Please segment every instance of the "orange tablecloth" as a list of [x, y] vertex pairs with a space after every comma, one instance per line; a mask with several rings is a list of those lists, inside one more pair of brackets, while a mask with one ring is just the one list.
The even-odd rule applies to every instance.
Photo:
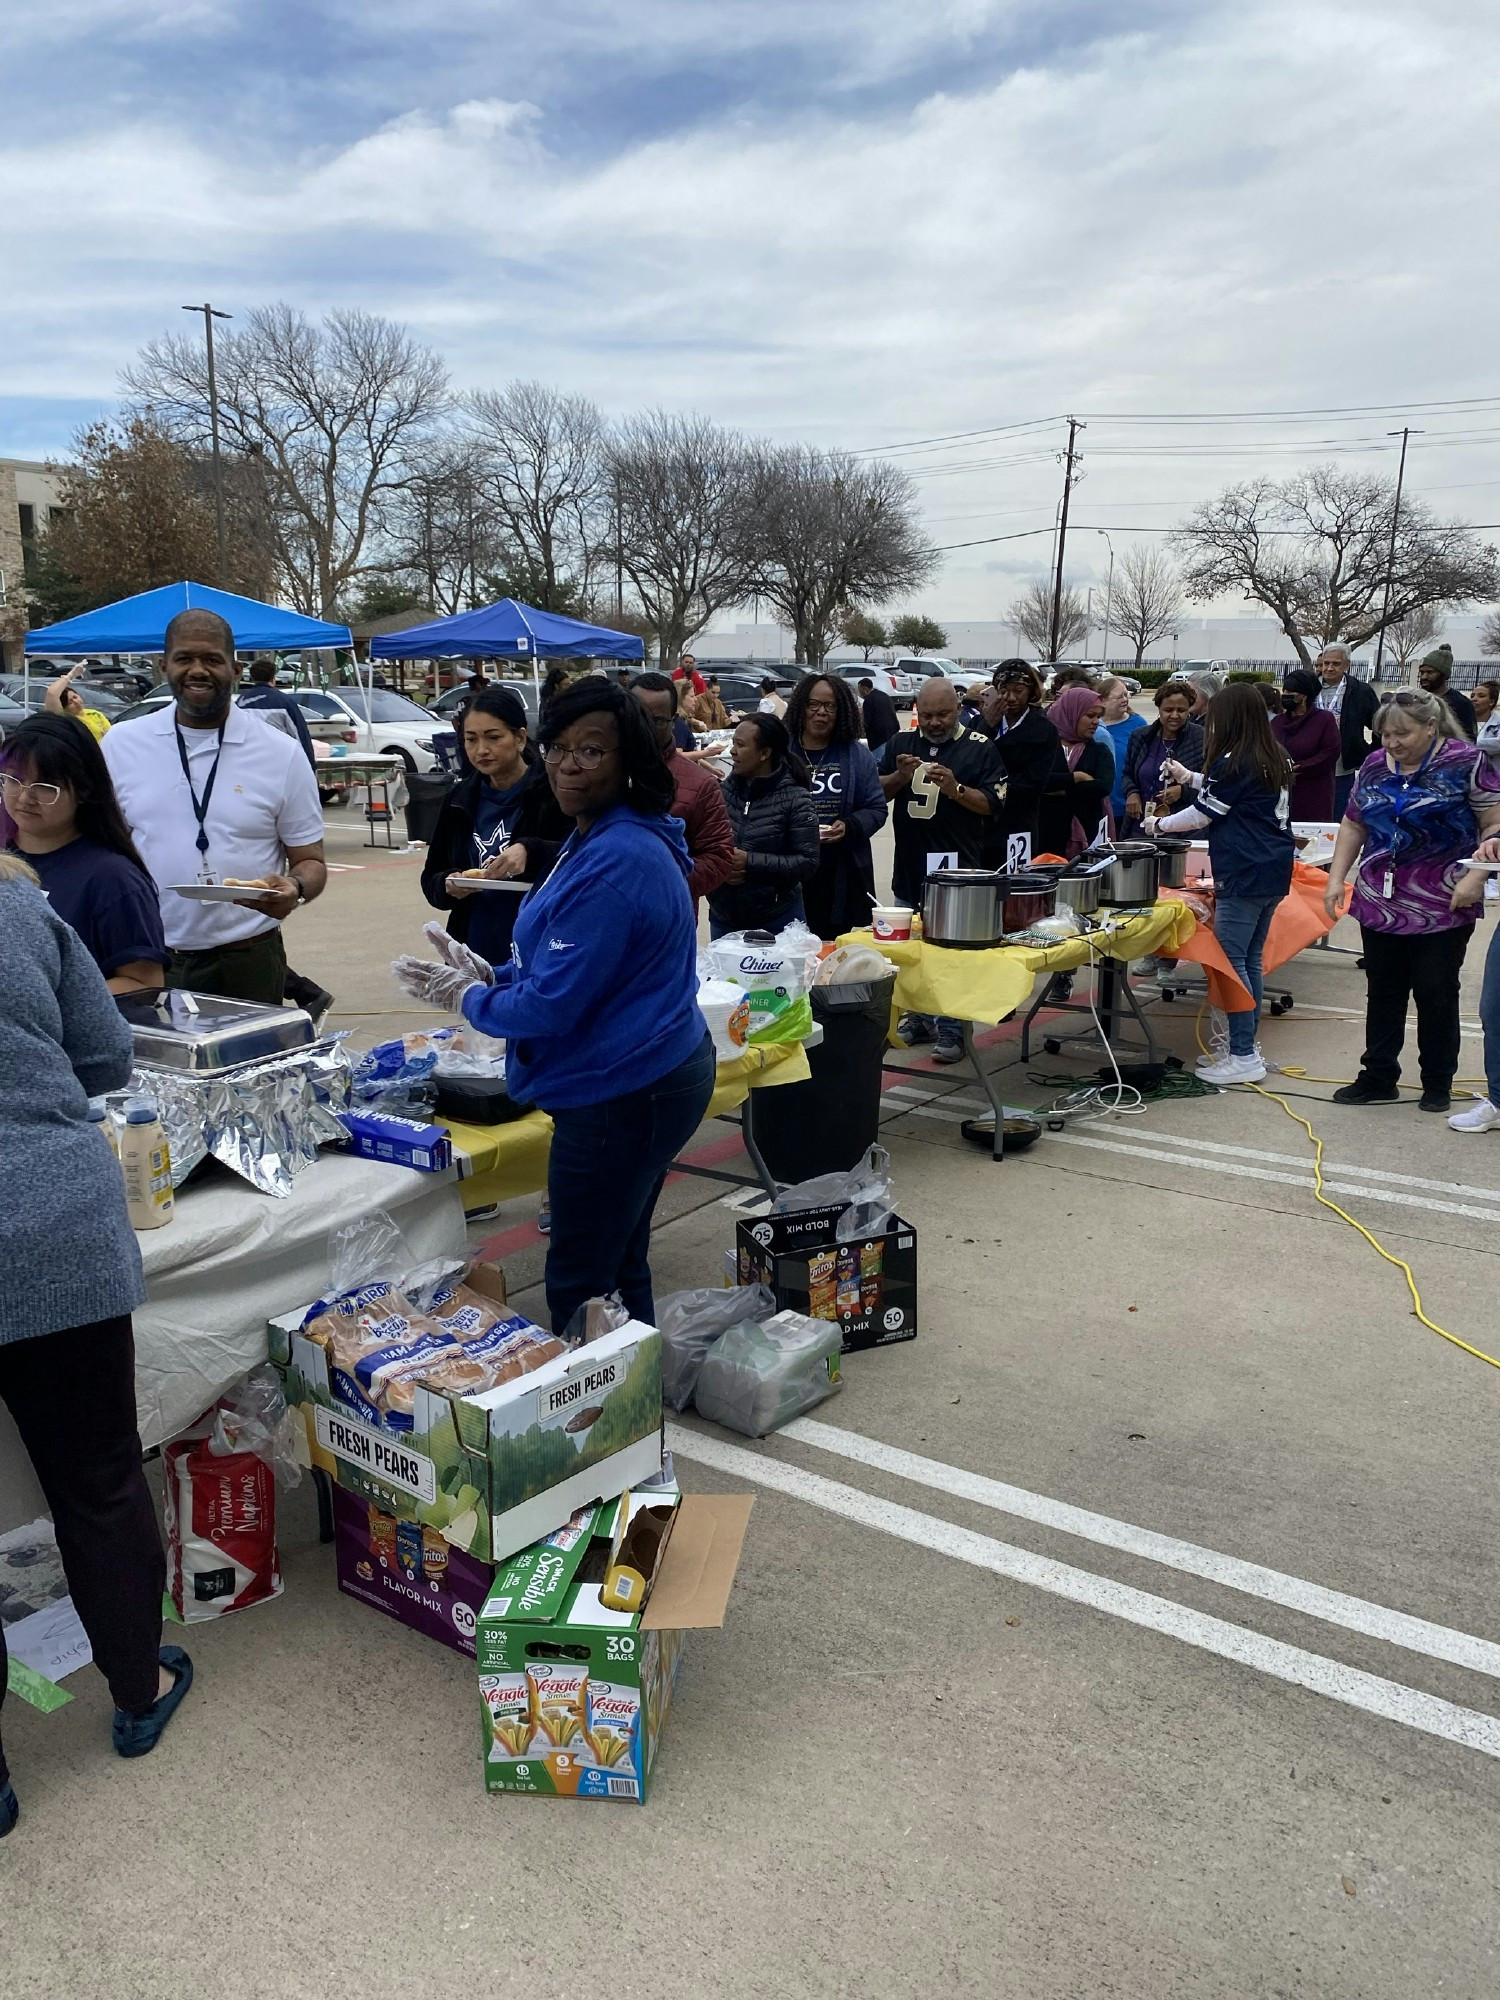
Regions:
[[[1263, 970], [1268, 973], [1332, 930], [1335, 919], [1329, 919], [1322, 903], [1328, 880], [1327, 872], [1294, 860], [1291, 888], [1274, 913], [1263, 953]], [[1201, 924], [1177, 950], [1177, 958], [1201, 964], [1206, 974], [1211, 1004], [1225, 1011], [1243, 1011], [1252, 1004], [1249, 993], [1232, 969], [1213, 931]], [[1163, 890], [1162, 897], [1190, 902], [1192, 891]], [[1346, 888], [1342, 908], [1347, 908], [1348, 892]]]

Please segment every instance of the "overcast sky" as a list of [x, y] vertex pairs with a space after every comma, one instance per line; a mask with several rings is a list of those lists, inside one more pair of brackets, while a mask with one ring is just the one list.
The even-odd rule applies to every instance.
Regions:
[[[1468, 1], [1056, 0], [1041, 8], [1011, 0], [555, 0], [550, 7], [497, 0], [49, 0], [0, 8], [0, 457], [59, 454], [79, 421], [114, 403], [119, 368], [196, 298], [236, 311], [280, 297], [312, 312], [351, 304], [399, 318], [443, 351], [461, 387], [536, 375], [618, 410], [658, 403], [766, 433], [867, 449], [1077, 414], [1088, 420], [1075, 518], [1116, 532], [1167, 525], [1229, 479], [1327, 457], [1393, 471], [1388, 429], [1417, 423], [1410, 480], [1444, 515], [1500, 519], [1497, 230], [1500, 10]], [[1062, 424], [910, 450], [933, 540], [945, 546], [1052, 525]], [[996, 617], [1046, 560], [1046, 534], [952, 552], [922, 606], [949, 617]], [[1347, 410], [1387, 406], [1334, 420], [1172, 426], [1167, 414]], [[1078, 536], [1078, 580], [1103, 580], [1104, 538]], [[1491, 409], [1418, 408], [1488, 397]]]

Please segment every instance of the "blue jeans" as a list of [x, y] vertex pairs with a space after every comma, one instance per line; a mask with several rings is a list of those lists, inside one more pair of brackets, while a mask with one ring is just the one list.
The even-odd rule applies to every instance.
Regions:
[[1282, 897], [1220, 897], [1215, 901], [1214, 932], [1234, 972], [1252, 995], [1253, 1007], [1227, 1013], [1231, 1055], [1253, 1056], [1262, 995], [1262, 952], [1273, 914]]
[[1491, 1104], [1500, 1107], [1500, 923], [1492, 933], [1486, 957], [1480, 1003], [1480, 1018], [1483, 1031], [1484, 1066], [1487, 1080], [1487, 1095]]
[[546, 1290], [553, 1332], [562, 1335], [575, 1309], [590, 1298], [617, 1291], [634, 1319], [655, 1323], [649, 1252], [652, 1215], [671, 1161], [701, 1124], [714, 1088], [716, 1064], [712, 1041], [706, 1033], [699, 1048], [683, 1063], [650, 1086], [597, 1104], [554, 1111], [548, 1183], [552, 1228], [546, 1264]]

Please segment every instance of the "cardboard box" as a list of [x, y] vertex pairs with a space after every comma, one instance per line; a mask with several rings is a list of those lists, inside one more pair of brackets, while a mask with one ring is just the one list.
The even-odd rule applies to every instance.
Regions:
[[884, 1234], [839, 1243], [834, 1232], [844, 1204], [739, 1222], [736, 1233], [738, 1284], [764, 1283], [772, 1290], [779, 1308], [789, 1308], [812, 1317], [839, 1322], [844, 1352], [862, 1350], [917, 1337], [917, 1252], [915, 1228], [894, 1214]]
[[[398, 1518], [436, 1528], [450, 1545], [484, 1562], [498, 1562], [557, 1528], [581, 1507], [642, 1483], [661, 1472], [660, 1334], [636, 1321], [554, 1359], [528, 1376], [467, 1398], [420, 1386], [415, 1393], [411, 1429], [398, 1431], [369, 1422], [335, 1394], [325, 1350], [299, 1333], [305, 1310], [270, 1322], [271, 1357], [282, 1373], [287, 1399], [304, 1416], [310, 1461], [343, 1487]], [[484, 1290], [477, 1266], [466, 1282]]]
[[350, 1151], [359, 1156], [407, 1166], [418, 1171], [432, 1173], [443, 1172], [452, 1166], [452, 1148], [447, 1128], [417, 1121], [366, 1112], [347, 1111], [338, 1114], [350, 1137]]
[[478, 1612], [494, 1582], [495, 1565], [481, 1562], [451, 1546], [437, 1530], [415, 1521], [402, 1521], [336, 1485], [333, 1491], [334, 1545], [338, 1589], [430, 1638], [473, 1658]]
[[502, 1566], [478, 1618], [477, 1649], [484, 1776], [487, 1791], [645, 1802], [676, 1680], [685, 1630], [722, 1627], [752, 1502], [746, 1495], [689, 1495], [664, 1488], [633, 1497], [676, 1508], [643, 1611], [612, 1612], [600, 1600], [600, 1584], [609, 1560], [617, 1510], [612, 1503], [576, 1519], [561, 1533]]

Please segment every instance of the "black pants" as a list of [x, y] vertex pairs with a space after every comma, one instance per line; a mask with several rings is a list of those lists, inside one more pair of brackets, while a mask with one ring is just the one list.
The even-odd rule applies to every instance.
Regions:
[[[122, 1316], [75, 1329], [0, 1344], [0, 1399], [8, 1406], [47, 1500], [73, 1601], [117, 1707], [136, 1714], [157, 1700], [162, 1598], [167, 1570], [155, 1510], [144, 1474], [136, 1420], [134, 1347], [131, 1318]], [[0, 1627], [0, 1702], [5, 1692], [7, 1653]], [[9, 1780], [0, 1746], [0, 1785]]]
[[195, 952], [170, 951], [166, 981], [174, 987], [273, 1006], [282, 1005], [288, 968], [280, 924], [251, 938]]
[[549, 1162], [550, 1239], [546, 1267], [546, 1291], [554, 1334], [563, 1333], [574, 1310], [588, 1299], [617, 1291], [633, 1318], [655, 1323], [649, 1255], [652, 1216], [670, 1163], [701, 1123], [714, 1089], [716, 1066], [712, 1042], [707, 1035], [694, 1055], [652, 1085], [599, 1104], [553, 1111], [554, 1129]]
[[1393, 935], [1361, 925], [1367, 985], [1366, 1047], [1362, 1062], [1363, 1073], [1382, 1088], [1396, 1085], [1401, 1073], [1400, 1057], [1405, 1037], [1409, 1001], [1415, 1000], [1420, 1077], [1424, 1089], [1448, 1091], [1457, 1070], [1461, 1049], [1460, 1020], [1460, 971], [1473, 927], [1467, 924], [1417, 935]]

